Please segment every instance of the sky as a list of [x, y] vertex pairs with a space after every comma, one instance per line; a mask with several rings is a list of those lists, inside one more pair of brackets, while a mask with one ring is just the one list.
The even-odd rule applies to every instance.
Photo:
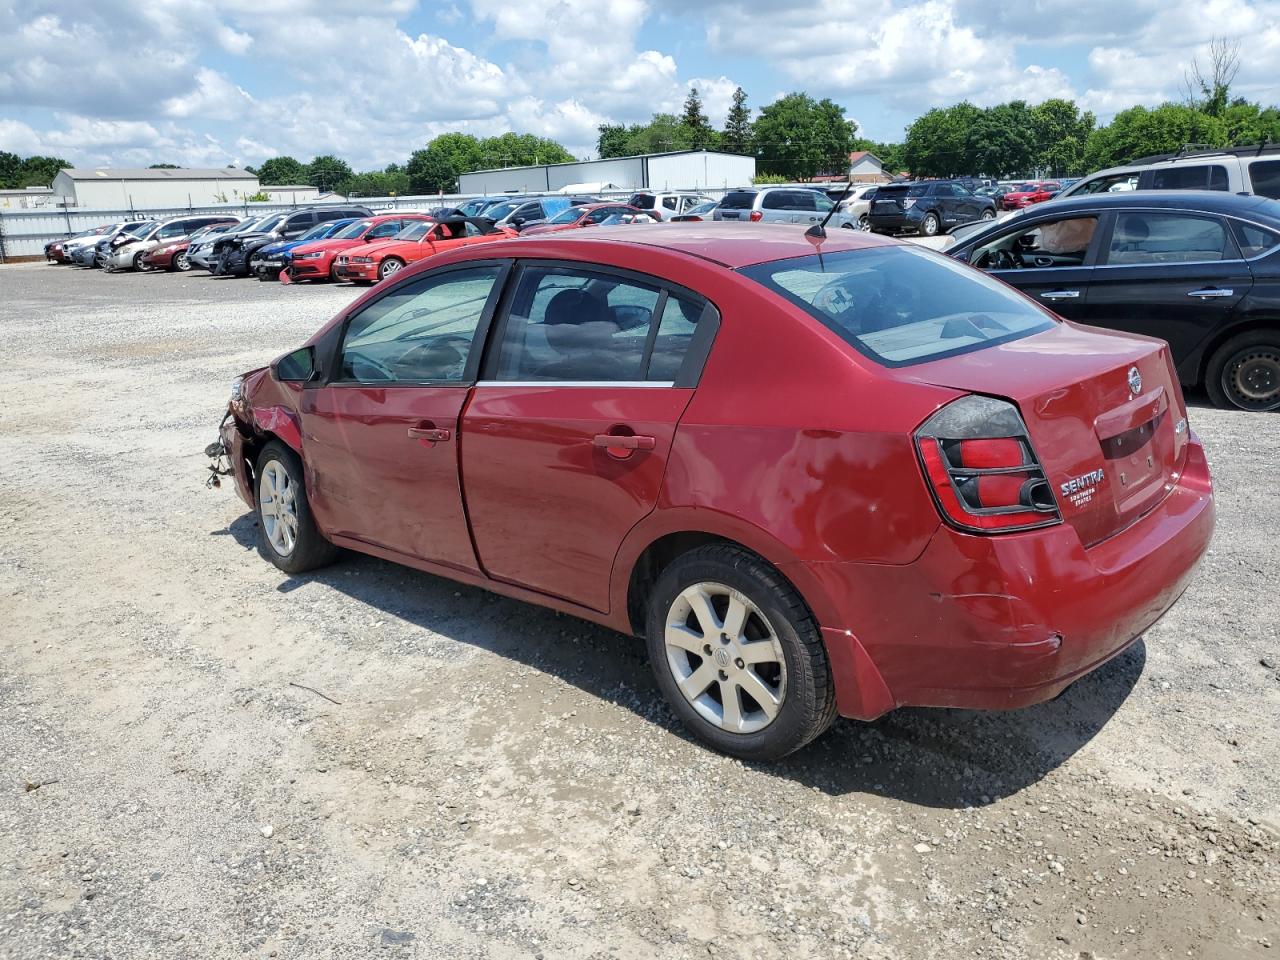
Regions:
[[1120, 109], [1180, 98], [1185, 71], [1215, 35], [1240, 40], [1242, 61], [1234, 93], [1269, 104], [1280, 103], [1280, 0], [905, 0], [287, 0], [97, 0], [91, 3], [0, 0], [0, 151], [55, 155], [82, 166], [142, 166], [160, 161], [187, 166], [254, 165], [272, 156], [336, 154], [362, 170], [400, 163], [438, 133], [459, 130], [483, 136], [512, 131], [554, 138], [579, 157], [593, 156], [598, 124], [644, 122], [653, 112], [678, 112], [690, 86], [699, 88], [713, 124], [721, 125], [735, 87], [742, 85], [754, 110], [795, 89], [837, 101], [870, 139], [899, 141], [907, 124], [926, 109], [967, 99], [982, 106], [1017, 99], [1073, 98], [1104, 121]]

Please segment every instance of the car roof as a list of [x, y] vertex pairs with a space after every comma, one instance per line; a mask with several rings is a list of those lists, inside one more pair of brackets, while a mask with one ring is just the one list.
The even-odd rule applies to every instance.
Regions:
[[1240, 216], [1261, 216], [1280, 222], [1280, 202], [1252, 194], [1236, 194], [1223, 191], [1195, 190], [1139, 190], [1116, 193], [1080, 194], [1064, 198], [1049, 200], [1035, 209], [1037, 215], [1046, 211], [1059, 212], [1083, 209], [1173, 208]]
[[[701, 221], [677, 229], [668, 224], [639, 224], [615, 233], [608, 231], [580, 231], [592, 235], [588, 238], [579, 238], [575, 232], [544, 234], [488, 244], [484, 249], [495, 256], [501, 250], [517, 251], [531, 244], [577, 245], [606, 242], [669, 250], [711, 261], [733, 269], [760, 263], [811, 255], [818, 251], [802, 230], [793, 225], [780, 224], [712, 222]], [[830, 229], [821, 245], [821, 253], [898, 245], [899, 241], [862, 231]]]

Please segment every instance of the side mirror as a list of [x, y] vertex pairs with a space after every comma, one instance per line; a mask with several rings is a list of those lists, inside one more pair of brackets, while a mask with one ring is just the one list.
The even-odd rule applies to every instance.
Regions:
[[312, 379], [316, 373], [314, 347], [306, 346], [277, 359], [272, 365], [272, 373], [275, 379], [281, 382], [294, 382], [303, 383]]

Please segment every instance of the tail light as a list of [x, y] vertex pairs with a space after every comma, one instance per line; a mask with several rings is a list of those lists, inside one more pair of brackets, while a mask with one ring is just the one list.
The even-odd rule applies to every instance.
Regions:
[[763, 216], [762, 212], [757, 210], [752, 210], [749, 215], [749, 220], [752, 222], [758, 222], [762, 220]]
[[928, 485], [944, 519], [955, 528], [971, 532], [996, 533], [1026, 530], [1062, 522], [1059, 508], [1017, 408], [1008, 402], [972, 394], [943, 407], [920, 427], [914, 438]]

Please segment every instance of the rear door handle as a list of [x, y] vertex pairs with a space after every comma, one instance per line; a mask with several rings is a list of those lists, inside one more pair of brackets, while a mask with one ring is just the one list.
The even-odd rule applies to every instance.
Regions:
[[634, 450], [652, 450], [656, 448], [656, 438], [649, 436], [604, 434], [593, 437], [593, 445], [597, 447]]
[[451, 439], [451, 430], [444, 428], [418, 428], [410, 427], [407, 431], [407, 436], [411, 439], [434, 442], [447, 441]]
[[1189, 292], [1188, 291], [1187, 296], [1203, 299], [1232, 297], [1234, 293], [1232, 289], [1218, 288], [1204, 288]]
[[1054, 290], [1041, 293], [1040, 296], [1042, 299], [1055, 300], [1076, 299], [1080, 297], [1080, 291], [1076, 290]]

